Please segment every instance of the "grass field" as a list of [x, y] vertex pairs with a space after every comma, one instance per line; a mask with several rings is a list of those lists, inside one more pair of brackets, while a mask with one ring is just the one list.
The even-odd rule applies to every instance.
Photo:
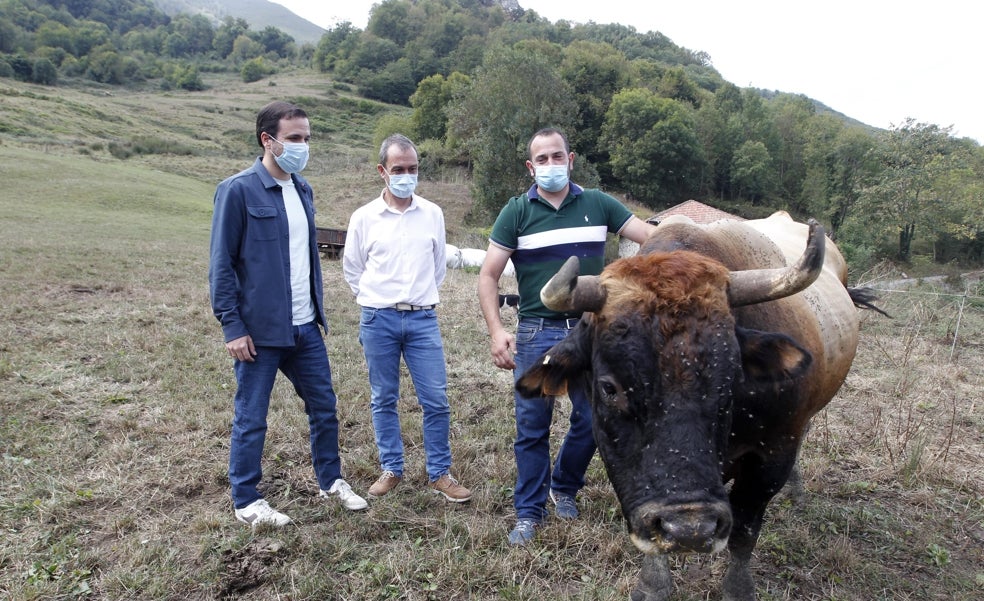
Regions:
[[[226, 472], [233, 378], [218, 326], [209, 309], [206, 275], [211, 199], [215, 184], [251, 161], [253, 117], [258, 106], [276, 97], [309, 99], [320, 127], [308, 176], [318, 195], [319, 226], [344, 227], [349, 213], [381, 189], [370, 163], [374, 107], [360, 105], [309, 73], [248, 85], [228, 79], [197, 95], [43, 88], [0, 80], [0, 158], [6, 183], [0, 201], [0, 445], [4, 477], [0, 482], [0, 599], [210, 599], [603, 600], [628, 598], [639, 563], [599, 459], [592, 463], [580, 500], [583, 518], [572, 525], [549, 521], [535, 544], [521, 550], [508, 547], [504, 538], [513, 522], [511, 491], [514, 477], [511, 375], [492, 367], [472, 271], [452, 271], [442, 291], [441, 317], [449, 364], [454, 472], [476, 495], [463, 507], [446, 504], [425, 488], [419, 412], [407, 383], [402, 410], [408, 466], [405, 483], [365, 512], [353, 514], [319, 500], [307, 450], [307, 423], [300, 404], [284, 381], [278, 384], [271, 410], [263, 487], [268, 499], [295, 519], [293, 527], [250, 531], [232, 517]], [[858, 359], [839, 396], [815, 419], [800, 460], [806, 493], [799, 499], [783, 493], [772, 505], [752, 564], [761, 601], [974, 600], [984, 597], [984, 302], [979, 284], [951, 282], [882, 293], [892, 320], [865, 313]], [[358, 311], [343, 282], [339, 261], [323, 261], [331, 333], [327, 341], [339, 403], [343, 468], [356, 490], [364, 492], [378, 471], [369, 413], [367, 376], [357, 337]], [[673, 559], [678, 601], [718, 599], [726, 557], [698, 555]], [[446, 208], [450, 242], [474, 247], [483, 238], [462, 224], [469, 205], [467, 181], [422, 181], [420, 192]], [[117, 157], [141, 139], [190, 150]], [[561, 402], [556, 433], [562, 435], [566, 406]]]

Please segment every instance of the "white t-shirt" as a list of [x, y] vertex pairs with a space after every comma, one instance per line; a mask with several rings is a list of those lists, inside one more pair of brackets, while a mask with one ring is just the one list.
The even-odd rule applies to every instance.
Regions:
[[292, 179], [286, 180], [277, 179], [277, 183], [281, 186], [288, 224], [289, 236], [290, 275], [293, 325], [301, 325], [311, 322], [314, 318], [314, 308], [311, 296], [311, 285], [310, 278], [311, 268], [309, 244], [309, 224], [303, 206]]

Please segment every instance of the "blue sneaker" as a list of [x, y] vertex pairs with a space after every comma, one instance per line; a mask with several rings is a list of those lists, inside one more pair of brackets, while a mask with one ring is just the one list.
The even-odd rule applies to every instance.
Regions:
[[557, 517], [566, 520], [573, 520], [579, 518], [579, 512], [577, 508], [574, 496], [559, 492], [551, 489], [549, 493], [550, 498], [555, 505], [555, 513]]
[[535, 537], [535, 531], [540, 525], [537, 521], [527, 518], [522, 518], [517, 520], [516, 526], [508, 535], [508, 541], [510, 545], [519, 546], [525, 545]]

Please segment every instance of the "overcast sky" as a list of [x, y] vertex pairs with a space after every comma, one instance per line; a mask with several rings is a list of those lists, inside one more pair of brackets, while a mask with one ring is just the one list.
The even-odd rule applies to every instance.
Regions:
[[[518, 0], [520, 5], [554, 22], [563, 19], [574, 22], [618, 23], [633, 26], [638, 32], [659, 31], [683, 48], [709, 53], [713, 66], [734, 85], [805, 94], [850, 117], [876, 127], [889, 128], [910, 118], [944, 127], [953, 126], [952, 134], [984, 143], [984, 41], [984, 4], [974, 0], [935, 0], [927, 2], [900, 2], [896, 0], [827, 0], [804, 2], [793, 0], [651, 0]], [[329, 28], [345, 20], [363, 30], [375, 0], [273, 0], [319, 26]]]

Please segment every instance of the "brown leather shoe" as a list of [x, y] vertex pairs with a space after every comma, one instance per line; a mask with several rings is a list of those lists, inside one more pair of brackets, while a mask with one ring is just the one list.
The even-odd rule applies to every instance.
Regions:
[[368, 495], [372, 497], [382, 497], [398, 485], [402, 479], [402, 477], [389, 470], [385, 470], [381, 475], [368, 489]]
[[435, 481], [429, 483], [429, 487], [438, 493], [443, 495], [448, 501], [458, 503], [469, 501], [472, 495], [471, 491], [457, 482], [450, 474], [445, 474]]

